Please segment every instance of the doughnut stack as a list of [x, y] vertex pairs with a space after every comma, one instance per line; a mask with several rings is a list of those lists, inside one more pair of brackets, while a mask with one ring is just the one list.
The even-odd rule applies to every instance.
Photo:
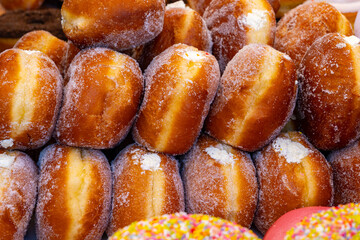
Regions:
[[[360, 39], [354, 36], [354, 19], [338, 1], [197, 0], [175, 2], [162, 0], [133, 1], [103, 0], [66, 0], [59, 2], [22, 0], [12, 1], [0, 0], [0, 42], [9, 43], [0, 57], [0, 239], [24, 239], [33, 211], [37, 240], [62, 240], [101, 239], [107, 236], [113, 239], [258, 239], [248, 228], [256, 229], [262, 236], [276, 229], [277, 220], [293, 210], [316, 206], [321, 208], [350, 203], [351, 214], [342, 214], [341, 224], [358, 224], [360, 196]], [[287, 239], [313, 236], [320, 221], [315, 217], [288, 231]], [[45, 25], [43, 11], [57, 11], [61, 16], [60, 35], [50, 28], [32, 27], [40, 22]], [[18, 19], [21, 13], [12, 10], [20, 10], [24, 17], [40, 10], [42, 17], [12, 31], [5, 19]], [[339, 224], [326, 217], [338, 214], [337, 210], [331, 210], [324, 216], [328, 228], [336, 232]], [[49, 5], [61, 5], [61, 9], [45, 9]]]

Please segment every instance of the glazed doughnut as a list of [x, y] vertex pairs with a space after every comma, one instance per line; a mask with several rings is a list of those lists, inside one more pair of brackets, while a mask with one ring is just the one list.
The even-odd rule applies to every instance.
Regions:
[[19, 39], [13, 47], [25, 50], [35, 50], [40, 51], [47, 55], [50, 59], [54, 61], [54, 62], [61, 72], [63, 72], [62, 66], [65, 56], [67, 48], [68, 50], [68, 45], [65, 41], [61, 40], [54, 36], [50, 33], [46, 31], [40, 30], [36, 30], [38, 31], [33, 31], [26, 34]]
[[35, 205], [36, 200], [38, 175], [36, 166], [30, 157], [24, 153], [17, 151], [8, 151], [0, 150], [0, 231], [1, 233], [0, 240], [13, 240], [24, 239]]
[[151, 218], [145, 221], [134, 222], [128, 227], [121, 229], [112, 236], [109, 240], [125, 240], [129, 239], [140, 240], [165, 239], [175, 238], [185, 240], [191, 240], [196, 239], [200, 240], [211, 239], [219, 239], [228, 240], [232, 239], [243, 240], [259, 240], [259, 238], [250, 230], [228, 221], [206, 215], [194, 214], [177, 213], [170, 215], [165, 215]]
[[39, 193], [36, 210], [36, 225], [37, 239], [41, 240], [50, 239], [61, 239], [65, 240], [84, 239], [101, 239], [109, 220], [111, 204], [111, 172], [109, 164], [106, 158], [100, 151], [83, 149], [57, 145], [51, 145], [42, 151], [39, 160], [40, 170], [39, 189]]
[[360, 203], [360, 142], [358, 141], [346, 148], [333, 152], [327, 157], [332, 167], [334, 179], [334, 187], [335, 191], [334, 200], [334, 205], [345, 204], [352, 203], [350, 202]]
[[68, 73], [69, 81], [65, 88], [63, 105], [60, 113], [55, 132], [56, 139], [61, 143], [66, 145], [78, 147], [88, 147], [98, 149], [111, 148], [117, 145], [128, 133], [133, 122], [140, 103], [140, 99], [143, 89], [143, 79], [141, 70], [135, 60], [124, 54], [119, 53], [109, 49], [101, 48], [86, 49], [76, 56], [69, 68]]
[[229, 63], [226, 68], [220, 82], [220, 87], [211, 109], [205, 125], [205, 131], [212, 136], [226, 143], [245, 151], [254, 151], [263, 147], [278, 135], [289, 119], [294, 109], [297, 89], [296, 80], [296, 70], [294, 65], [289, 56], [278, 51], [267, 45], [254, 44], [250, 44], [241, 49]]
[[183, 174], [184, 184], [186, 195], [186, 213], [200, 213], [222, 218], [235, 222], [240, 225], [246, 227], [250, 227], [253, 220], [258, 198], [258, 188], [255, 169], [249, 154], [219, 142], [203, 134], [185, 158]]
[[258, 181], [260, 186], [259, 195], [259, 200], [254, 221], [256, 227], [264, 234], [275, 221], [285, 213], [297, 208], [309, 206], [330, 206], [333, 201], [333, 185], [331, 168], [322, 154], [309, 143], [303, 135], [298, 132], [289, 132], [279, 136], [275, 140], [262, 150], [256, 153], [255, 158], [255, 164], [257, 171]]
[[280, 20], [276, 29], [275, 40], [274, 47], [278, 50], [287, 54], [291, 57], [297, 67], [299, 67], [301, 61], [307, 50], [315, 41], [317, 39], [328, 33], [338, 33], [349, 36], [353, 34], [353, 31], [350, 22], [333, 6], [325, 2], [317, 2], [309, 1], [293, 9]]
[[288, 12], [292, 9], [305, 2], [307, 0], [279, 0], [279, 6], [280, 4], [278, 11], [276, 13], [276, 18], [281, 18]]
[[308, 137], [310, 142], [318, 149], [327, 150], [339, 149], [344, 147], [358, 139], [360, 135], [360, 123], [359, 119], [360, 109], [356, 106], [360, 104], [359, 89], [359, 80], [360, 48], [359, 46], [360, 40], [354, 36], [347, 37], [334, 33], [326, 35], [315, 42], [307, 52], [302, 61], [299, 71], [299, 78], [300, 88], [298, 102], [298, 119], [301, 131]]
[[246, 45], [252, 43], [259, 43], [271, 45], [273, 44], [276, 21], [274, 12], [267, 0], [213, 0], [206, 10], [203, 16], [212, 35], [212, 39], [214, 43], [213, 48], [213, 54], [218, 59], [221, 71], [223, 71], [228, 63], [235, 55], [238, 51]]
[[137, 120], [134, 125], [133, 132], [133, 136], [135, 141], [149, 149], [174, 155], [179, 154], [183, 154], [189, 150], [195, 141], [199, 134], [219, 84], [220, 73], [218, 64], [215, 58], [211, 54], [183, 44], [176, 44], [166, 50], [154, 59], [145, 72], [145, 80], [146, 86], [144, 99], [139, 112]]
[[161, 31], [163, 26], [165, 6], [165, 0], [159, 0], [136, 1], [126, 0], [121, 1], [115, 0], [99, 1], [97, 0], [64, 0], [61, 10], [62, 18], [62, 24], [64, 32], [69, 39], [80, 48], [92, 46], [107, 47], [117, 50], [123, 50], [132, 48], [143, 44], [155, 38]]
[[199, 50], [206, 51], [211, 53], [212, 43], [210, 31], [206, 28], [206, 23], [198, 13], [190, 8], [186, 7], [183, 1], [180, 1], [167, 5], [165, 13], [163, 30], [156, 38], [143, 47], [143, 53], [141, 64], [140, 64], [144, 70], [150, 64], [151, 60], [169, 47], [177, 43], [183, 43], [198, 48]]
[[4, 51], [0, 55], [0, 78], [2, 83], [0, 87], [0, 148], [17, 149], [34, 149], [43, 146], [50, 138], [54, 128], [60, 105], [62, 93], [62, 79], [59, 71], [53, 61], [44, 54], [38, 51], [31, 51], [16, 49], [12, 49]]
[[115, 232], [120, 228], [122, 228], [136, 221], [144, 220], [151, 217], [179, 212], [185, 210], [184, 193], [182, 182], [179, 172], [179, 167], [177, 161], [172, 157], [159, 153], [150, 152], [143, 147], [133, 144], [124, 149], [116, 158], [112, 164], [113, 175], [114, 177], [112, 211], [110, 223], [107, 232], [110, 237]]
[[5, 9], [10, 10], [27, 10], [36, 9], [40, 7], [43, 4], [44, 0], [0, 0], [0, 4], [2, 4]]

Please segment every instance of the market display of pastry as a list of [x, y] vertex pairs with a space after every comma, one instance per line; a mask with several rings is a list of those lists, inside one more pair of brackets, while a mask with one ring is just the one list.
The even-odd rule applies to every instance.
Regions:
[[[360, 36], [360, 1], [354, 0], [189, 0], [185, 1], [143, 0], [0, 0], [0, 240], [45, 240], [164, 239], [256, 239], [263, 236], [266, 240], [299, 239], [360, 239], [359, 217], [360, 171], [360, 39], [353, 35]], [[247, 229], [254, 229], [258, 237]]]

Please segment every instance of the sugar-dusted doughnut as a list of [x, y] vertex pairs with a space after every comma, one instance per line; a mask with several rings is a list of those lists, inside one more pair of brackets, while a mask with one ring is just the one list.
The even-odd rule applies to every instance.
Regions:
[[280, 20], [276, 29], [274, 47], [278, 50], [287, 54], [292, 58], [298, 68], [302, 59], [309, 47], [313, 44], [315, 40], [323, 36], [328, 33], [338, 33], [349, 36], [353, 34], [353, 31], [350, 22], [334, 7], [330, 4], [325, 2], [317, 2], [309, 1], [293, 9]]
[[328, 155], [328, 159], [332, 167], [334, 180], [334, 187], [335, 191], [334, 200], [334, 205], [345, 204], [352, 203], [350, 202], [360, 203], [360, 142], [358, 141], [348, 147], [335, 151]]
[[133, 144], [123, 150], [116, 158], [112, 165], [114, 179], [113, 188], [113, 198], [111, 220], [107, 232], [109, 236], [118, 230], [136, 221], [144, 220], [151, 217], [185, 211], [184, 192], [177, 161], [172, 157], [159, 153], [150, 152], [143, 147]]
[[41, 240], [52, 239], [74, 240], [75, 239], [101, 239], [109, 220], [111, 205], [111, 173], [110, 166], [105, 156], [98, 150], [81, 149], [58, 145], [51, 145], [42, 151], [39, 162], [40, 166], [39, 193], [36, 210], [36, 223], [37, 239]]
[[360, 103], [359, 67], [360, 61], [360, 40], [354, 36], [347, 37], [334, 33], [326, 35], [315, 42], [309, 49], [303, 59], [299, 71], [299, 82], [298, 119], [301, 131], [308, 137], [310, 142], [318, 149], [327, 150], [340, 149], [353, 142], [360, 137], [360, 110], [358, 106]]
[[10, 10], [25, 10], [36, 9], [40, 7], [43, 4], [44, 0], [0, 0], [0, 4], [2, 4], [5, 9]]
[[298, 132], [289, 132], [279, 136], [266, 147], [255, 154], [255, 163], [260, 188], [259, 193], [259, 200], [254, 221], [256, 227], [264, 234], [275, 221], [285, 213], [297, 208], [309, 206], [330, 206], [333, 201], [333, 185], [331, 168], [322, 154], [309, 143], [303, 135]]
[[53, 61], [44, 54], [38, 51], [31, 51], [16, 49], [12, 49], [4, 51], [0, 55], [0, 77], [1, 81], [0, 88], [0, 148], [17, 149], [31, 149], [38, 148], [45, 144], [50, 138], [54, 128], [57, 115], [59, 110], [62, 93], [62, 79], [59, 71]]
[[233, 223], [220, 218], [212, 217], [207, 215], [195, 214], [176, 213], [171, 215], [165, 215], [151, 218], [147, 220], [132, 223], [132, 224], [116, 232], [109, 240], [125, 240], [129, 239], [140, 240], [165, 239], [176, 238], [176, 239], [189, 240], [198, 239], [196, 240], [214, 239], [231, 240], [229, 239], [246, 240], [259, 240], [259, 238], [250, 230]]
[[145, 80], [146, 86], [144, 99], [139, 112], [138, 117], [133, 129], [133, 136], [135, 141], [144, 146], [153, 150], [170, 154], [183, 154], [189, 150], [198, 136], [213, 99], [217, 90], [220, 76], [219, 66], [215, 58], [211, 54], [183, 44], [176, 44], [166, 50], [154, 59], [145, 72]]
[[0, 240], [13, 240], [24, 239], [35, 205], [36, 199], [38, 174], [36, 165], [30, 157], [24, 153], [17, 151], [10, 151], [0, 150], [0, 229]]
[[184, 184], [186, 195], [186, 212], [191, 213], [198, 213], [205, 214], [226, 219], [245, 227], [250, 227], [253, 220], [258, 198], [258, 188], [255, 169], [249, 154], [236, 149], [230, 146], [223, 144], [208, 136], [202, 135], [194, 146], [185, 158], [183, 174]]
[[51, 59], [55, 62], [56, 66], [59, 68], [60, 72], [63, 72], [62, 65], [65, 57], [66, 51], [69, 48], [67, 42], [64, 41], [54, 36], [49, 32], [41, 30], [37, 30], [28, 33], [24, 35], [18, 40], [14, 46], [14, 48], [17, 48], [25, 50], [35, 50], [40, 51], [47, 55]]
[[219, 140], [246, 151], [254, 151], [263, 147], [279, 134], [281, 130], [289, 119], [294, 109], [297, 89], [296, 80], [296, 70], [294, 65], [289, 56], [278, 51], [267, 45], [254, 44], [250, 44], [241, 49], [229, 63], [226, 68], [220, 82], [220, 87], [211, 109], [205, 125], [205, 131]]
[[147, 44], [145, 46], [142, 50], [143, 54], [140, 65], [144, 69], [148, 66], [154, 57], [173, 45], [179, 43], [183, 43], [197, 48], [203, 51], [211, 52], [212, 44], [211, 36], [210, 32], [207, 28], [206, 23], [198, 13], [190, 8], [185, 6], [184, 2], [180, 1], [167, 5], [165, 13], [163, 30], [156, 38]]
[[276, 21], [274, 12], [271, 6], [267, 0], [213, 0], [207, 8], [203, 16], [212, 35], [212, 39], [214, 43], [213, 48], [213, 53], [219, 62], [220, 68], [223, 71], [228, 63], [235, 55], [238, 51], [246, 45], [252, 43], [259, 43], [271, 45], [273, 44]]
[[121, 0], [123, 1], [113, 0], [102, 1], [94, 0], [64, 0], [61, 10], [62, 18], [62, 24], [64, 32], [68, 38], [76, 45], [81, 48], [90, 46], [109, 47], [118, 50], [123, 50], [132, 48], [148, 42], [161, 32], [163, 26], [165, 5], [165, 0], [153, 0], [141, 1]]
[[109, 49], [101, 48], [93, 48], [84, 50], [75, 57], [68, 70], [68, 75], [69, 81], [65, 87], [63, 106], [62, 106], [56, 128], [56, 137], [59, 142], [66, 145], [80, 147], [89, 147], [98, 149], [111, 148], [117, 145], [127, 134], [135, 118], [136, 113], [140, 104], [140, 99], [143, 89], [143, 79], [141, 70], [135, 60], [124, 54], [119, 53]]

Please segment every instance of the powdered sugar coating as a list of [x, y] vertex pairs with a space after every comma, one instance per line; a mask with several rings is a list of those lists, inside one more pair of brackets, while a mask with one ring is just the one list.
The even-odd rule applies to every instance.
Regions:
[[276, 152], [281, 156], [285, 158], [288, 163], [300, 163], [303, 158], [307, 157], [310, 152], [310, 150], [305, 147], [301, 144], [297, 142], [295, 142], [288, 138], [284, 138], [278, 137], [280, 138], [276, 138], [272, 143], [272, 146], [275, 152]]
[[220, 144], [216, 146], [211, 146], [205, 149], [205, 151], [209, 156], [217, 161], [222, 164], [234, 164], [234, 161], [233, 154], [228, 152], [224, 149], [222, 149], [222, 146], [224, 146]]

